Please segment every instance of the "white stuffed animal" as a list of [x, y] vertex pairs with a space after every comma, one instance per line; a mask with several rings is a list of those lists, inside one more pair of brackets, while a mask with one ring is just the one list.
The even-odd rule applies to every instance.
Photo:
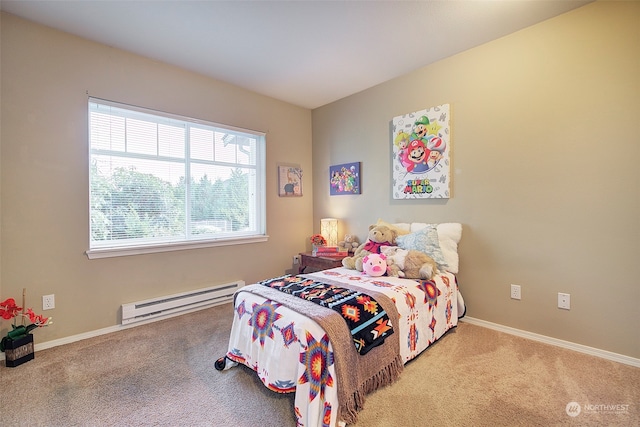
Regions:
[[396, 246], [381, 246], [381, 253], [387, 256], [388, 274], [390, 276], [403, 277], [411, 279], [431, 279], [438, 271], [436, 262], [430, 257], [421, 251], [413, 250], [406, 250]]

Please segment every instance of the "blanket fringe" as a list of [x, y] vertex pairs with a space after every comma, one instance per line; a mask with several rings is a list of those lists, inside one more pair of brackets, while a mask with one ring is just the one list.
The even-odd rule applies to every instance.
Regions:
[[357, 413], [364, 408], [365, 396], [370, 393], [380, 388], [391, 384], [397, 380], [403, 370], [404, 366], [402, 359], [399, 355], [390, 364], [386, 366], [373, 376], [365, 380], [365, 382], [358, 387], [358, 390], [348, 397], [345, 402], [340, 402], [339, 413], [339, 420], [343, 421], [347, 424], [353, 424], [357, 422]]

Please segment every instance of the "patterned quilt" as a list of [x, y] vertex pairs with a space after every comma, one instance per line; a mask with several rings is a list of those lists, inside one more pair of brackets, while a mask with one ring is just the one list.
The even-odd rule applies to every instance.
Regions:
[[[295, 418], [298, 426], [314, 427], [337, 426], [338, 400], [336, 375], [332, 345], [323, 329], [309, 317], [260, 296], [240, 290], [236, 296], [234, 321], [232, 327], [227, 355], [229, 359], [252, 368], [269, 389], [279, 392], [295, 392]], [[405, 363], [415, 357], [457, 324], [458, 316], [463, 314], [464, 308], [454, 275], [450, 273], [441, 273], [428, 282], [389, 277], [368, 277], [354, 270], [337, 268], [303, 276], [321, 283], [324, 279], [333, 283], [337, 282], [346, 288], [351, 284], [359, 289], [369, 289], [383, 293], [394, 301], [400, 316], [399, 325], [394, 325], [396, 332], [389, 339], [398, 339], [400, 343], [400, 355]]]

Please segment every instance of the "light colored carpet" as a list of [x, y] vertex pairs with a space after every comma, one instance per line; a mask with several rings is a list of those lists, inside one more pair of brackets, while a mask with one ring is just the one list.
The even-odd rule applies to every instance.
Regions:
[[[294, 427], [293, 394], [280, 395], [266, 389], [251, 370], [241, 366], [222, 372], [215, 371], [214, 361], [226, 352], [233, 312], [231, 304], [227, 304], [178, 317], [38, 352], [34, 360], [15, 368], [0, 367], [0, 426], [253, 426]], [[407, 366], [397, 383], [369, 395], [356, 427], [414, 426], [640, 426], [640, 369], [509, 335], [466, 323], [462, 323]], [[581, 411], [575, 418], [567, 415], [566, 406], [575, 401]]]

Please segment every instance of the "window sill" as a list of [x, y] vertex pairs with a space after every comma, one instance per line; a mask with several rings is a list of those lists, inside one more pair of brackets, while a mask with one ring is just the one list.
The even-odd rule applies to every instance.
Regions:
[[219, 240], [209, 240], [189, 242], [169, 243], [143, 246], [97, 249], [89, 250], [85, 252], [89, 259], [96, 259], [147, 254], [165, 252], [213, 247], [234, 245], [263, 242], [268, 240], [269, 235], [256, 236]]

